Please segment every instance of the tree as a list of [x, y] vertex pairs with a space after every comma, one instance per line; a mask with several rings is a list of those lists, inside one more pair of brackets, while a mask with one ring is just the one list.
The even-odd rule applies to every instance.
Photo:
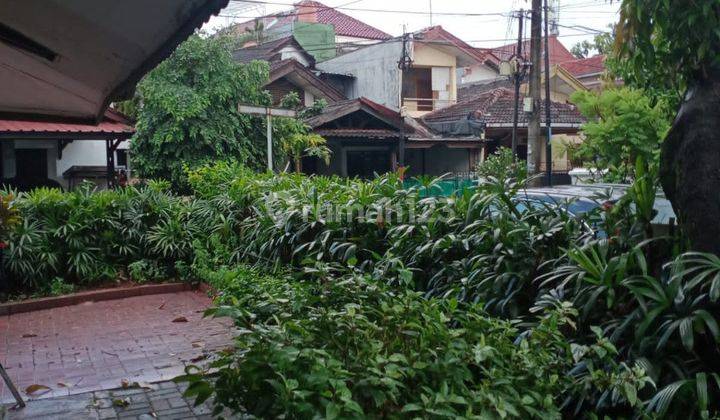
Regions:
[[591, 53], [600, 54], [608, 54], [612, 51], [612, 47], [614, 42], [614, 34], [615, 28], [613, 24], [609, 25], [608, 24], [609, 32], [602, 33], [595, 35], [592, 42], [585, 40], [576, 43], [571, 49], [572, 54], [579, 59], [583, 58], [587, 58], [591, 56]]
[[680, 0], [622, 0], [621, 16], [617, 33], [616, 48], [620, 58], [624, 59], [633, 76], [629, 83], [652, 85], [663, 83], [670, 89], [686, 92], [675, 119], [662, 145], [660, 167], [661, 182], [666, 195], [670, 200], [693, 249], [720, 254], [720, 131], [720, 37], [720, 0], [710, 0], [691, 2]]
[[591, 163], [597, 169], [607, 171], [606, 180], [614, 182], [629, 182], [635, 178], [634, 166], [639, 156], [652, 166], [657, 167], [659, 156], [659, 146], [669, 127], [669, 117], [663, 103], [652, 105], [650, 99], [641, 90], [628, 88], [606, 89], [602, 92], [586, 91], [579, 91], [572, 94], [571, 101], [577, 105], [579, 110], [589, 121], [581, 126], [585, 138], [574, 153], [585, 162]]
[[138, 115], [135, 134], [130, 143], [134, 168], [140, 177], [161, 177], [171, 181], [176, 190], [186, 189], [185, 167], [194, 167], [214, 159], [234, 159], [252, 168], [261, 168], [265, 158], [265, 137], [262, 119], [237, 113], [237, 104], [241, 102], [268, 105], [271, 97], [261, 88], [268, 77], [268, 67], [266, 63], [255, 62], [242, 66], [233, 60], [229, 47], [229, 39], [225, 37], [204, 38], [195, 34], [179, 47], [170, 57], [149, 73], [139, 85], [138, 93], [141, 105]]
[[308, 134], [297, 133], [284, 140], [282, 144], [283, 152], [294, 162], [295, 172], [302, 173], [302, 157], [314, 156], [324, 160], [326, 164], [329, 164], [331, 153], [330, 149], [327, 147], [325, 139], [319, 135], [310, 133]]
[[315, 156], [322, 159], [328, 164], [331, 153], [330, 149], [326, 146], [326, 140], [318, 135], [310, 134], [310, 127], [303, 123], [305, 119], [318, 114], [323, 110], [327, 103], [324, 99], [318, 99], [310, 107], [303, 107], [297, 92], [291, 91], [280, 100], [280, 107], [297, 111], [297, 118], [277, 118], [273, 128], [275, 136], [280, 139], [281, 151], [293, 164], [296, 172], [300, 173], [302, 169], [302, 157], [309, 156]]

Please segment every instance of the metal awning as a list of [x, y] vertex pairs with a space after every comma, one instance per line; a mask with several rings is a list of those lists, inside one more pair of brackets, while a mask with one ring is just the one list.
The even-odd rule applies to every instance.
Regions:
[[87, 122], [99, 122], [110, 102], [128, 99], [132, 94], [136, 84], [147, 72], [171, 54], [174, 49], [214, 14], [227, 5], [228, 0], [89, 0], [4, 0], [0, 12], [0, 114], [5, 119], [44, 116], [70, 118]]

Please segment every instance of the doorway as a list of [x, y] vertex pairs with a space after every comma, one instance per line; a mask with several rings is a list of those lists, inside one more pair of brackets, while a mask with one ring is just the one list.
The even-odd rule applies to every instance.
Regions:
[[391, 171], [391, 157], [388, 150], [361, 150], [357, 151], [347, 151], [347, 173], [348, 177], [359, 177], [365, 179], [369, 179], [374, 177], [375, 173], [379, 174], [383, 174]]
[[19, 180], [44, 180], [48, 179], [48, 174], [47, 149], [15, 149], [16, 177]]

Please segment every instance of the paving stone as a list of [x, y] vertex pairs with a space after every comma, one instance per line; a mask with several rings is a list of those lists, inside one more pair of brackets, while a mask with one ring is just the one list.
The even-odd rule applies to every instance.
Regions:
[[109, 419], [113, 419], [117, 418], [117, 414], [115, 410], [112, 408], [104, 408], [102, 409], [98, 409], [97, 411], [99, 419], [104, 420]]
[[[111, 400], [118, 397], [118, 390], [90, 392], [83, 394], [30, 401], [25, 409], [10, 412], [7, 418], [12, 420], [17, 419], [96, 419], [101, 420], [118, 419], [141, 419], [145, 420], [158, 419], [164, 420], [197, 419], [212, 419], [212, 402], [207, 402], [197, 407], [193, 407], [193, 401], [184, 398], [179, 387], [171, 387], [161, 382], [156, 390], [145, 389], [124, 398], [134, 398], [140, 401], [127, 407], [116, 407], [111, 404]], [[223, 418], [239, 418], [224, 411]], [[153, 394], [157, 392], [164, 392], [163, 398], [157, 398]]]
[[[119, 388], [123, 379], [141, 382], [164, 381], [182, 373], [185, 365], [182, 359], [186, 355], [194, 357], [200, 350], [192, 346], [194, 342], [210, 343], [219, 340], [218, 349], [232, 344], [232, 323], [228, 320], [201, 317], [203, 310], [212, 303], [203, 293], [187, 292], [140, 296], [114, 300], [88, 303], [6, 316], [2, 318], [4, 339], [0, 341], [0, 353], [4, 365], [20, 390], [34, 383], [46, 384], [54, 389], [41, 398], [54, 398], [60, 395], [72, 395], [112, 388]], [[0, 403], [12, 403], [12, 396], [2, 387], [0, 391]], [[163, 384], [163, 389], [178, 389], [176, 384], [168, 382]], [[173, 323], [172, 319], [184, 316], [189, 322]], [[55, 387], [58, 382], [67, 383], [70, 387]], [[31, 332], [35, 337], [22, 337]]]

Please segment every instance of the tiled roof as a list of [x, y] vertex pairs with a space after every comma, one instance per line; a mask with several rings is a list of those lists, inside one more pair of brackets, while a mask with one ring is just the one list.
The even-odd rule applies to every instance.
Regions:
[[[569, 61], [575, 60], [577, 58], [558, 40], [557, 36], [549, 36], [548, 43], [550, 54], [550, 65], [563, 63]], [[492, 48], [482, 48], [478, 50], [486, 51], [490, 50], [501, 60], [508, 60], [515, 52], [517, 47], [517, 43], [512, 43], [503, 46]], [[529, 59], [530, 55], [530, 40], [524, 40], [522, 48], [523, 56]], [[544, 48], [544, 37], [543, 39], [543, 50]]]
[[398, 131], [383, 129], [339, 128], [335, 128], [333, 129], [320, 129], [314, 130], [314, 133], [324, 137], [351, 137], [374, 138], [380, 139], [385, 138], [399, 138], [399, 133]]
[[578, 59], [562, 63], [561, 66], [566, 70], [576, 77], [604, 72], [605, 68], [604, 62], [605, 60], [605, 55], [600, 54], [592, 57], [582, 59]]
[[345, 100], [344, 94], [328, 83], [324, 81], [317, 76], [309, 69], [294, 59], [292, 58], [271, 63], [270, 68], [269, 83], [270, 83], [280, 78], [285, 77], [293, 73], [306, 83], [323, 93], [330, 102]]
[[125, 119], [122, 115], [112, 110], [108, 110], [105, 114], [103, 121], [97, 125], [66, 122], [60, 119], [52, 119], [32, 120], [16, 118], [0, 119], [0, 135], [15, 135], [19, 136], [24, 135], [57, 135], [59, 134], [68, 135], [76, 134], [85, 136], [90, 135], [96, 135], [100, 138], [106, 138], [110, 135], [125, 138], [130, 137], [135, 131], [130, 122]]
[[496, 64], [500, 62], [491, 50], [485, 50], [473, 47], [444, 29], [441, 25], [436, 25], [416, 32], [416, 38], [421, 35], [420, 42], [440, 42], [449, 44], [456, 47], [470, 56], [475, 60], [481, 63], [490, 62]]
[[[293, 9], [264, 17], [263, 20], [276, 19], [275, 26], [294, 22], [299, 20], [307, 22], [314, 22], [331, 25], [334, 27], [336, 35], [360, 38], [381, 40], [390, 39], [390, 35], [374, 27], [345, 14], [331, 7], [315, 1], [305, 0], [295, 4]], [[252, 28], [254, 24], [254, 20], [236, 25], [236, 31]]]
[[307, 119], [306, 122], [312, 127], [318, 127], [327, 122], [339, 117], [358, 110], [365, 109], [376, 114], [393, 126], [399, 127], [402, 121], [399, 113], [393, 110], [372, 101], [364, 97], [335, 102], [329, 104], [323, 109], [322, 113]]
[[462, 84], [458, 85], [457, 92], [457, 97], [460, 102], [476, 97], [481, 94], [501, 87], [509, 89], [513, 89], [513, 81], [506, 77], [500, 77], [500, 78], [469, 83]]
[[316, 11], [317, 22], [327, 24], [333, 25], [337, 35], [383, 40], [391, 38], [390, 35], [376, 28], [325, 5], [315, 1], [306, 0], [301, 2], [296, 6], [304, 6], [317, 7]]
[[[469, 117], [484, 122], [489, 125], [500, 126], [512, 126], [514, 110], [514, 95], [511, 90], [504, 88], [498, 88], [479, 95], [473, 98], [425, 115], [422, 119], [427, 123], [437, 123], [464, 120]], [[551, 101], [551, 119], [553, 124], [564, 124], [579, 125], [585, 122], [585, 118], [580, 113], [574, 105]], [[527, 125], [527, 114], [521, 109], [519, 113], [519, 125]], [[542, 124], [545, 120], [545, 108], [544, 101], [542, 103], [540, 112]]]
[[233, 53], [233, 58], [239, 62], [246, 63], [254, 60], [269, 61], [276, 61], [275, 57], [278, 56], [281, 50], [288, 45], [294, 45], [299, 51], [304, 52], [309, 61], [314, 61], [312, 56], [304, 51], [304, 50], [297, 42], [293, 36], [287, 36], [276, 40], [268, 41], [258, 45], [237, 49]]

